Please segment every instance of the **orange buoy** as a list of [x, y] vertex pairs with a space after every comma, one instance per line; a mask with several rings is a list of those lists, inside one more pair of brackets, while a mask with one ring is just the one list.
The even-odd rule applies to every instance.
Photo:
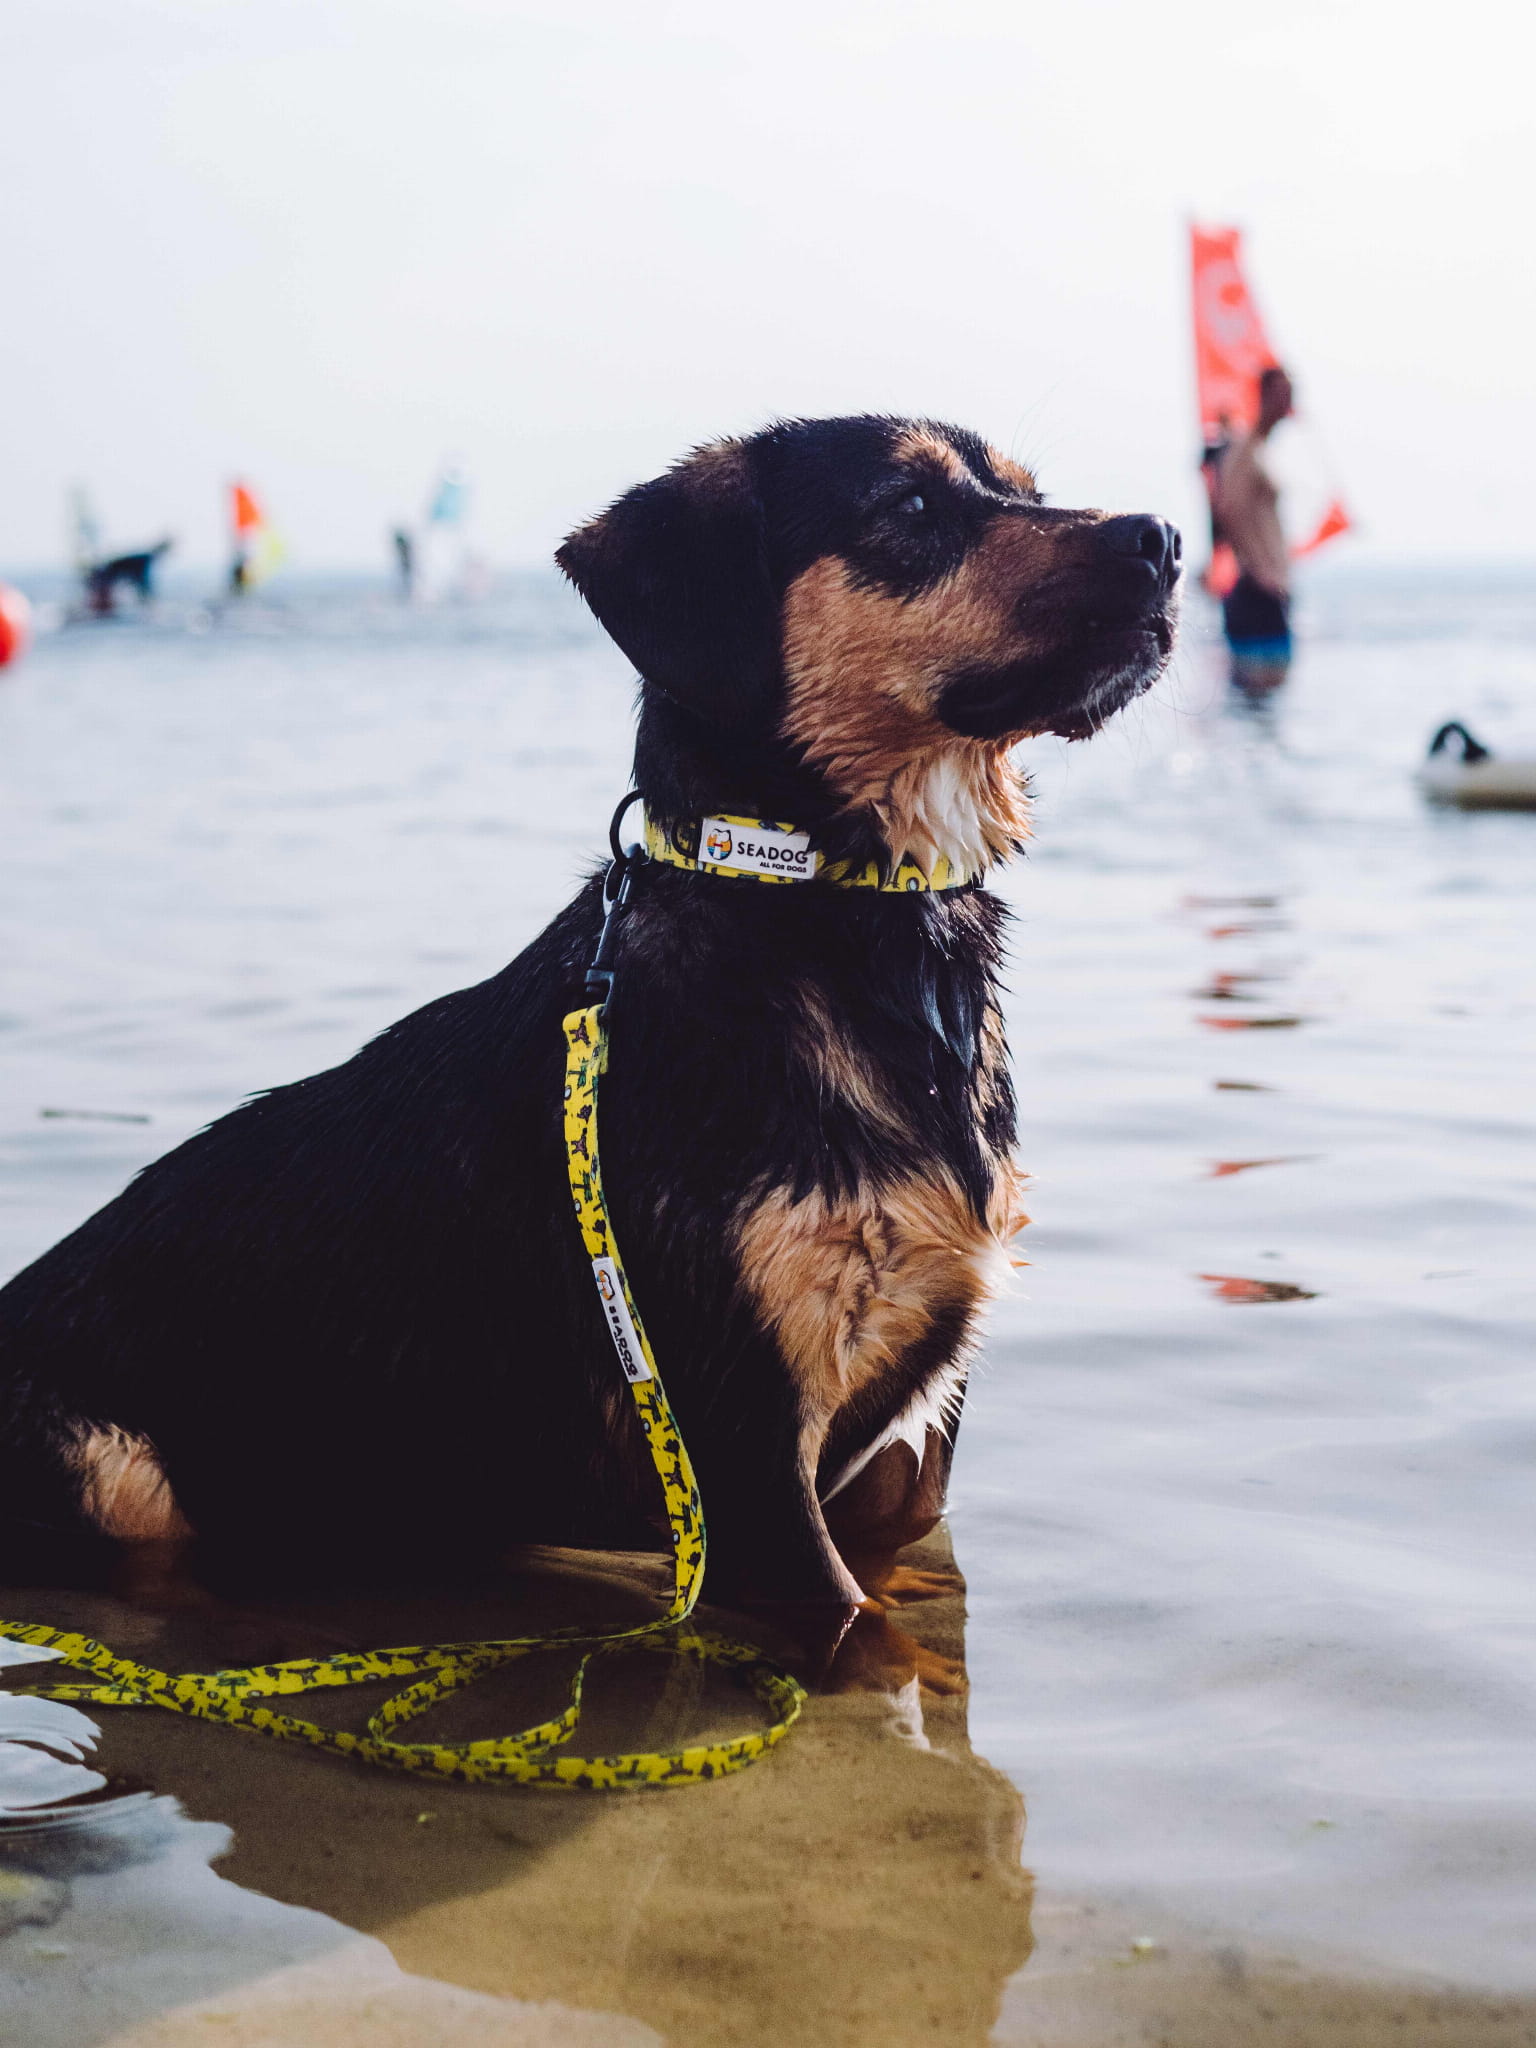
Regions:
[[31, 636], [31, 606], [25, 596], [12, 586], [0, 584], [0, 669], [24, 653]]

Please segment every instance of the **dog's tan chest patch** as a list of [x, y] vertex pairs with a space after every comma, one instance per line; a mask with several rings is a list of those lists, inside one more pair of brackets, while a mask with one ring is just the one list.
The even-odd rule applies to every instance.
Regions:
[[743, 1213], [736, 1228], [742, 1281], [763, 1319], [772, 1329], [801, 1392], [809, 1425], [824, 1425], [841, 1406], [928, 1335], [937, 1317], [955, 1317], [964, 1332], [979, 1305], [995, 1290], [1003, 1260], [996, 1231], [979, 1221], [958, 1186], [944, 1175], [911, 1179], [835, 1201], [816, 1193], [795, 1201], [784, 1188], [771, 1191]]

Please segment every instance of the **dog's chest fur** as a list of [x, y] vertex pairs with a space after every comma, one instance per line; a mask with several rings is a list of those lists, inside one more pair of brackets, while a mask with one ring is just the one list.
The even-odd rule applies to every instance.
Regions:
[[619, 986], [646, 978], [652, 1015], [674, 975], [710, 992], [706, 1006], [671, 1010], [675, 1031], [691, 1042], [674, 1141], [687, 1153], [674, 1184], [695, 1188], [722, 1224], [719, 1248], [737, 1291], [791, 1375], [813, 1458], [839, 1416], [858, 1414], [866, 1426], [881, 1426], [965, 1354], [976, 1312], [1007, 1267], [1002, 1247], [1018, 1224], [1012, 1099], [995, 990], [1001, 908], [979, 890], [917, 899], [733, 884], [667, 874], [638, 911]]

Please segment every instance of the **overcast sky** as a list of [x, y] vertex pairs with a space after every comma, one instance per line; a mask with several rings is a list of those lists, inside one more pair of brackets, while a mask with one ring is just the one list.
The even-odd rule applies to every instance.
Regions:
[[1196, 516], [1184, 238], [1187, 215], [1242, 223], [1266, 317], [1375, 553], [1536, 553], [1536, 344], [1530, 10], [1517, 4], [1203, 0], [528, 0], [2, 0], [4, 269], [0, 292], [0, 571], [62, 556], [66, 485], [87, 482], [115, 544], [174, 530], [191, 557], [221, 548], [222, 480], [245, 472], [267, 496], [296, 563], [381, 565], [387, 524], [416, 515], [441, 457], [461, 451], [474, 478], [477, 535], [499, 561], [544, 558], [569, 524], [694, 441], [783, 414], [878, 409], [953, 417], [1035, 464], [1056, 499]]

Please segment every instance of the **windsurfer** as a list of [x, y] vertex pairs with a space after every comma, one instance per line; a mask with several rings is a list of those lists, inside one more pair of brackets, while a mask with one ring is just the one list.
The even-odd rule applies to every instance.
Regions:
[[416, 554], [414, 538], [410, 531], [402, 526], [392, 530], [392, 542], [395, 556], [399, 593], [403, 601], [410, 602], [415, 593], [416, 573]]
[[1267, 693], [1285, 680], [1293, 653], [1289, 626], [1290, 557], [1279, 515], [1279, 490], [1261, 459], [1270, 434], [1293, 411], [1293, 388], [1285, 370], [1272, 364], [1259, 376], [1257, 417], [1251, 429], [1236, 434], [1219, 458], [1213, 502], [1213, 525], [1236, 558], [1238, 577], [1223, 601], [1224, 629], [1231, 653], [1231, 677], [1235, 686], [1250, 694]]
[[133, 589], [142, 607], [150, 605], [155, 597], [154, 578], [159, 561], [175, 544], [168, 536], [149, 549], [111, 558], [88, 567], [82, 573], [87, 604], [92, 617], [110, 617], [116, 613], [116, 594], [119, 588]]

